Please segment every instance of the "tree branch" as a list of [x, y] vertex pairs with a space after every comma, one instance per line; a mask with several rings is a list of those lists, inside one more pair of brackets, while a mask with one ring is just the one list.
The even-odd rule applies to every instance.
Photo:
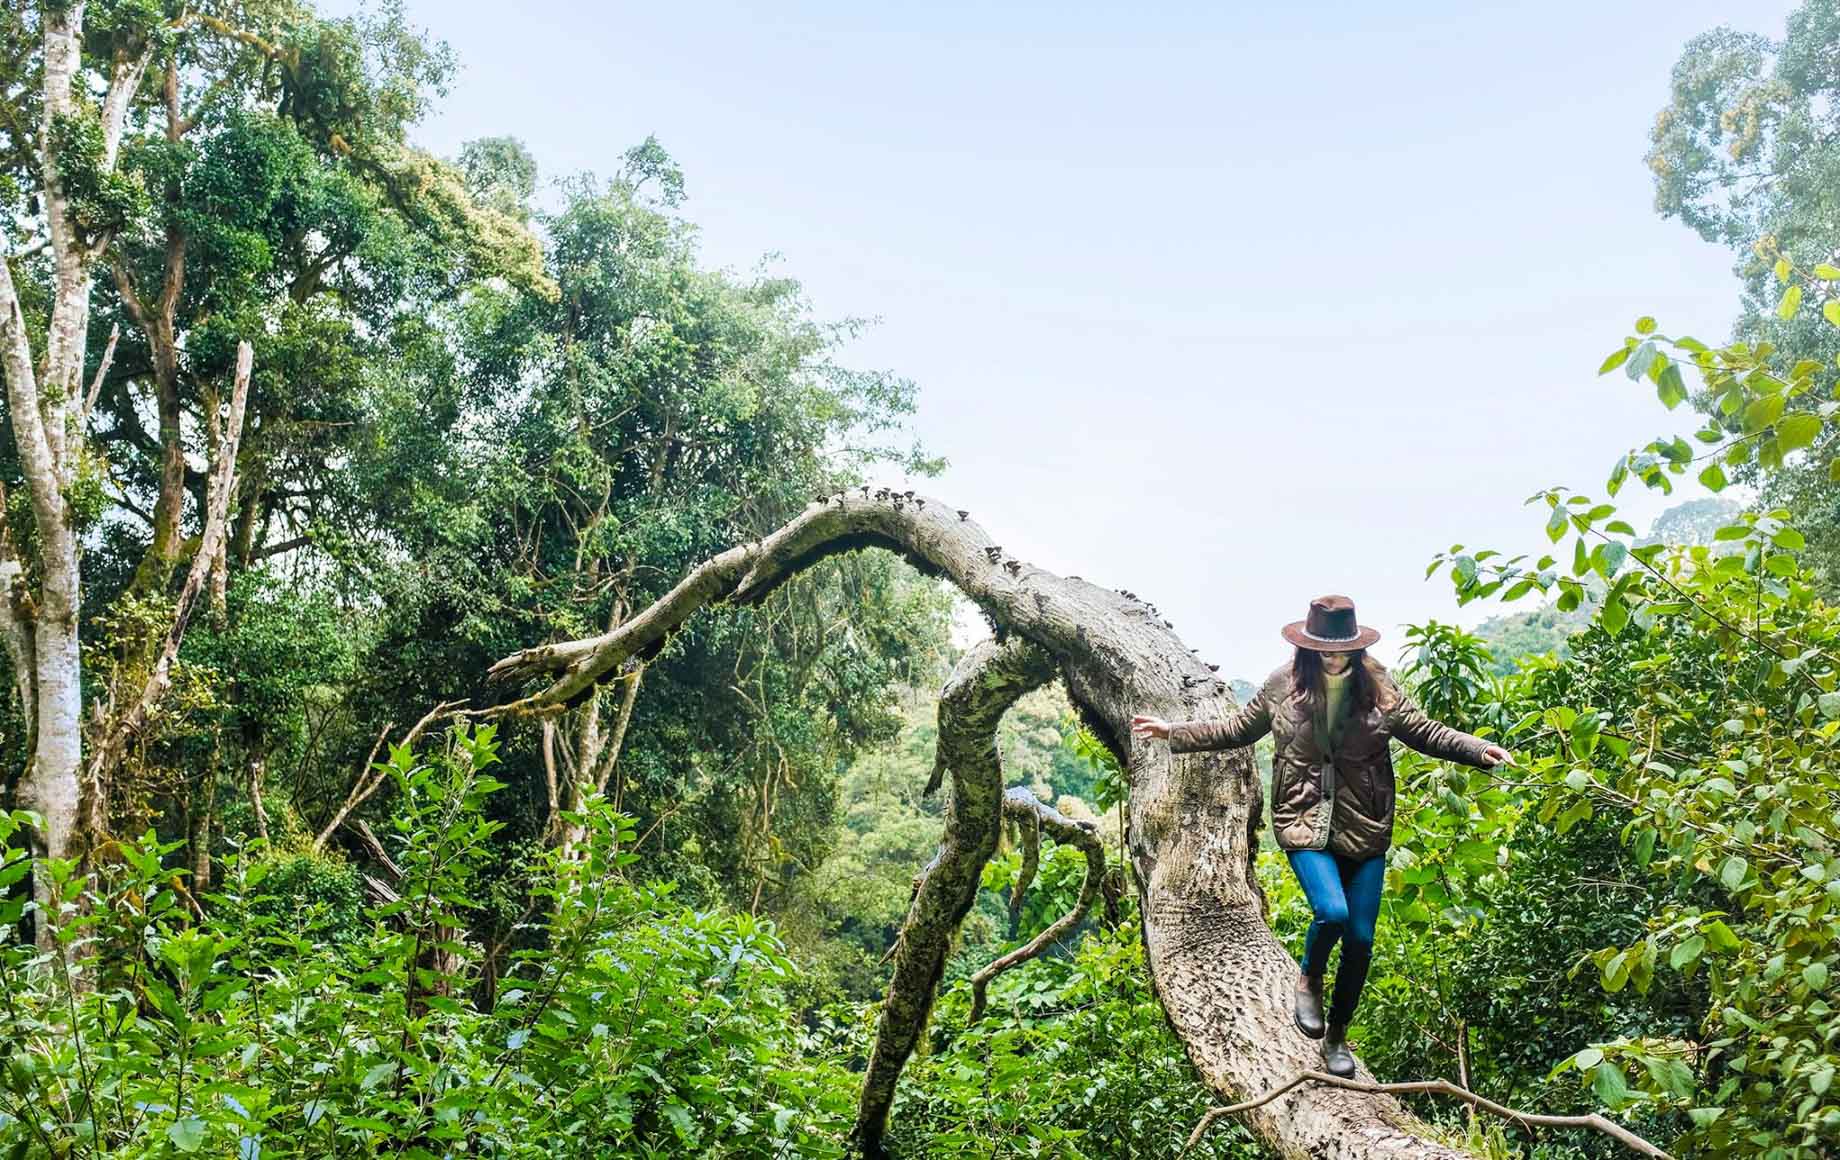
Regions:
[[[1037, 956], [1078, 927], [1090, 911], [1106, 876], [1105, 852], [1096, 827], [1090, 822], [1076, 822], [1040, 801], [1026, 788], [1014, 787], [1006, 791], [1002, 804], [1003, 813], [1022, 822], [1025, 835], [1033, 834], [1038, 857], [1040, 831], [1045, 830], [1059, 843], [1079, 846], [1087, 862], [1082, 885], [1074, 907], [1037, 934], [1035, 938], [986, 965], [972, 976], [973, 1001], [967, 1020], [976, 1023], [985, 1012], [988, 985], [1002, 973]], [[1015, 933], [1014, 918], [1020, 911], [1024, 881], [1019, 878], [1011, 904], [1012, 921], [1011, 936]]]
[[[1142, 599], [1007, 558], [979, 524], [933, 497], [869, 486], [821, 499], [764, 540], [730, 549], [702, 563], [657, 602], [602, 635], [517, 652], [492, 666], [497, 679], [544, 678], [547, 686], [479, 715], [554, 715], [618, 672], [629, 659], [656, 656], [677, 628], [705, 604], [759, 602], [795, 573], [833, 554], [869, 547], [890, 548], [927, 575], [944, 576], [980, 606], [998, 629], [993, 648], [1020, 637], [1040, 648], [1058, 667], [1081, 718], [1129, 771], [1126, 842], [1139, 899], [1146, 964], [1158, 998], [1200, 1078], [1224, 1100], [1261, 1089], [1317, 1065], [1321, 1046], [1295, 1029], [1290, 1007], [1297, 962], [1270, 932], [1255, 866], [1263, 802], [1249, 749], [1173, 755], [1167, 745], [1132, 737], [1129, 720], [1139, 712], [1171, 719], [1218, 719], [1236, 707], [1226, 685]], [[1254, 1133], [1279, 1154], [1350, 1160], [1411, 1155], [1422, 1160], [1456, 1160], [1464, 1156], [1387, 1095], [1324, 1090], [1313, 1085], [1247, 1114]], [[885, 1091], [863, 1093], [870, 1112], [893, 1089], [889, 1079], [877, 1078]], [[890, 994], [915, 995], [926, 989], [898, 985]]]
[[[172, 671], [190, 619], [225, 534], [228, 508], [233, 487], [238, 445], [244, 420], [254, 350], [247, 341], [239, 343], [229, 416], [218, 430], [219, 446], [210, 472], [204, 525], [192, 562], [176, 601], [174, 617], [157, 658], [133, 706], [116, 719], [94, 751], [90, 765], [91, 785], [97, 787], [121, 756], [129, 739], [143, 727], [171, 684]], [[207, 417], [214, 424], [221, 422], [214, 416]]]
[[[384, 747], [391, 725], [387, 723], [379, 734], [364, 764], [341, 806], [313, 839], [311, 850], [316, 853], [322, 851], [333, 835], [351, 814], [380, 788], [388, 778], [388, 769], [379, 768], [376, 758]], [[397, 747], [413, 745], [427, 727], [434, 721], [456, 713], [466, 702], [440, 702], [421, 718], [407, 733]]]
[[1212, 1108], [1196, 1126], [1183, 1149], [1184, 1153], [1194, 1148], [1211, 1125], [1218, 1119], [1264, 1106], [1303, 1084], [1316, 1083], [1351, 1091], [1373, 1094], [1394, 1094], [1429, 1093], [1447, 1095], [1526, 1127], [1590, 1128], [1609, 1136], [1641, 1155], [1663, 1160], [1673, 1160], [1669, 1153], [1601, 1115], [1558, 1115], [1520, 1112], [1473, 1093], [1444, 1079], [1382, 1083], [1343, 1078], [1319, 1071], [1305, 1071], [1259, 1097], [1229, 1106]]
[[898, 1077], [925, 1027], [953, 939], [976, 897], [984, 864], [995, 851], [999, 836], [1003, 777], [996, 739], [997, 723], [1016, 699], [1054, 677], [1053, 659], [1026, 639], [1013, 637], [1001, 645], [989, 639], [975, 646], [957, 665], [939, 700], [938, 752], [951, 774], [951, 791], [941, 849], [922, 874], [893, 951], [894, 968], [866, 1070], [852, 1138], [866, 1155], [879, 1154]]

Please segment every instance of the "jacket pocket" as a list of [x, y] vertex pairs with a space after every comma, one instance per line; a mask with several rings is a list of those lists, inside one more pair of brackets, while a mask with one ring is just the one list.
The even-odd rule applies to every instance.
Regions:
[[1329, 841], [1333, 809], [1335, 771], [1330, 767], [1325, 778], [1324, 765], [1304, 762], [1291, 756], [1273, 761], [1272, 814], [1274, 836], [1282, 849], [1324, 849]]

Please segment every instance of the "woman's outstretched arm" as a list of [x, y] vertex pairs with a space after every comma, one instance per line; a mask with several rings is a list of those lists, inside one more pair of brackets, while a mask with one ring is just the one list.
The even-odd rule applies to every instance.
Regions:
[[1428, 717], [1402, 689], [1391, 715], [1391, 734], [1413, 749], [1433, 757], [1487, 769], [1510, 760], [1510, 754], [1506, 749]]
[[1133, 731], [1143, 737], [1168, 738], [1172, 753], [1237, 748], [1253, 743], [1269, 731], [1271, 722], [1271, 703], [1263, 686], [1249, 703], [1219, 722], [1187, 721], [1170, 723], [1156, 717], [1136, 716], [1132, 722]]

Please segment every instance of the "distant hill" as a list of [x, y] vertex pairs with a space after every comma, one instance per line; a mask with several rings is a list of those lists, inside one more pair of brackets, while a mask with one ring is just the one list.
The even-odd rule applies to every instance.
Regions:
[[[1569, 637], [1588, 626], [1597, 610], [1602, 584], [1592, 586], [1584, 602], [1572, 612], [1561, 612], [1551, 602], [1538, 609], [1490, 617], [1475, 628], [1475, 634], [1489, 643], [1495, 671], [1504, 674], [1514, 671], [1519, 658], [1554, 653], [1564, 657]], [[1638, 543], [1713, 544], [1717, 529], [1732, 522], [1743, 506], [1726, 497], [1707, 497], [1683, 502], [1665, 510], [1655, 520], [1649, 532]]]

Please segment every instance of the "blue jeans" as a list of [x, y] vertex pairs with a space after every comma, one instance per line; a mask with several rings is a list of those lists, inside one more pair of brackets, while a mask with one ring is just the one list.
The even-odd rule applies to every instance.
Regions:
[[1352, 1017], [1368, 974], [1384, 880], [1385, 856], [1356, 861], [1321, 850], [1287, 851], [1289, 861], [1315, 915], [1306, 938], [1302, 971], [1318, 979], [1325, 975], [1329, 954], [1339, 939], [1343, 947], [1328, 1023], [1344, 1027]]

